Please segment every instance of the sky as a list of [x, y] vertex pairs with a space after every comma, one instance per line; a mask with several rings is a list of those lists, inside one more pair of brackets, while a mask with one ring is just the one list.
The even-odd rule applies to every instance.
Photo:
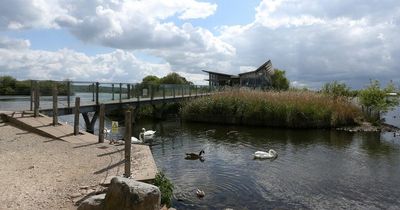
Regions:
[[345, 83], [354, 88], [363, 88], [373, 79], [378, 79], [383, 85], [392, 80], [396, 85], [400, 85], [400, 1], [396, 0], [201, 0], [2, 0], [0, 4], [0, 76], [9, 75], [21, 80], [26, 79], [40, 79], [112, 82], [140, 82], [147, 74], [162, 77], [172, 72], [177, 72], [196, 84], [208, 84], [205, 80], [207, 76], [202, 70], [233, 74], [254, 70], [268, 60], [271, 60], [274, 67], [285, 71], [292, 86], [298, 87], [319, 88], [325, 83], [334, 80]]

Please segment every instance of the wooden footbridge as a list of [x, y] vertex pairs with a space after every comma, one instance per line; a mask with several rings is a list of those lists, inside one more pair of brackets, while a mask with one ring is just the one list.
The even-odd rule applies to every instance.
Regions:
[[[110, 112], [116, 110], [125, 110], [129, 108], [134, 110], [143, 105], [151, 105], [153, 108], [153, 113], [157, 116], [161, 116], [165, 105], [169, 103], [173, 103], [209, 95], [212, 91], [209, 86], [189, 85], [148, 85], [129, 83], [111, 83], [64, 81], [32, 81], [31, 84], [30, 110], [37, 114], [42, 113], [48, 116], [53, 116], [57, 122], [57, 116], [61, 115], [82, 114], [85, 121], [87, 132], [93, 133], [95, 123], [101, 111], [101, 106], [104, 106], [104, 112]], [[91, 120], [88, 116], [93, 116]]]

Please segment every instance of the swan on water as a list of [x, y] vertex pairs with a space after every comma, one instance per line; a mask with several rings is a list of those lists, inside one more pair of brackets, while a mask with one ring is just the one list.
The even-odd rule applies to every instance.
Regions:
[[196, 195], [200, 198], [204, 197], [205, 196], [205, 192], [203, 190], [197, 189], [196, 191]]
[[264, 151], [256, 151], [254, 154], [254, 158], [267, 159], [276, 158], [278, 155], [276, 151], [272, 149], [271, 148], [268, 152]]
[[142, 128], [142, 132], [144, 136], [144, 139], [149, 139], [153, 138], [155, 133], [157, 132], [152, 130], [147, 130], [144, 128]]
[[142, 137], [143, 133], [142, 131], [139, 135], [139, 139], [135, 138], [137, 137], [132, 136], [131, 139], [131, 143], [134, 144], [139, 144], [143, 143], [143, 138]]

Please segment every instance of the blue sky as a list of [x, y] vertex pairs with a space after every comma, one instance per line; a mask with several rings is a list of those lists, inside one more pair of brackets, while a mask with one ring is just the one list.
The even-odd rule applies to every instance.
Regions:
[[140, 82], [143, 77], [149, 75], [164, 76], [174, 70], [197, 84], [206, 84], [202, 69], [234, 74], [254, 69], [270, 58], [275, 68], [284, 69], [293, 86], [319, 88], [326, 82], [337, 80], [346, 83], [355, 88], [360, 88], [366, 85], [370, 79], [377, 79], [383, 83], [393, 80], [397, 86], [400, 80], [400, 2], [396, 0], [344, 0], [340, 1], [320, 0], [213, 0], [206, 1], [184, 0], [89, 0], [85, 1], [75, 0], [3, 0], [0, 4], [0, 75], [10, 75], [20, 79], [88, 80], [126, 82]]

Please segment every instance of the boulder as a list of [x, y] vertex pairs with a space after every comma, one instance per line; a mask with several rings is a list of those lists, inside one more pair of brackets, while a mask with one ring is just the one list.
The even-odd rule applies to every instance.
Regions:
[[104, 209], [107, 210], [113, 210], [117, 209], [122, 210], [159, 210], [160, 208], [161, 194], [159, 188], [155, 186], [130, 179], [121, 177], [114, 177], [111, 182], [106, 195]]
[[77, 210], [103, 210], [104, 206], [104, 199], [105, 201], [106, 194], [98, 194], [100, 195], [95, 195], [88, 198], [82, 202], [79, 206]]

